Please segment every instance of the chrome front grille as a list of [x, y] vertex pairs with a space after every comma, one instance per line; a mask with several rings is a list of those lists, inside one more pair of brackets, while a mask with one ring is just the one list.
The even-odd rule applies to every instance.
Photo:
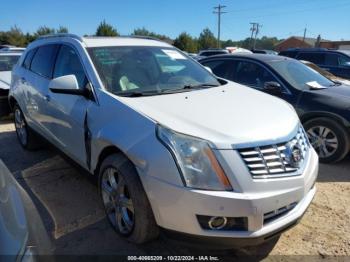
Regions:
[[[306, 156], [309, 147], [309, 143], [304, 130], [300, 127], [295, 137], [289, 141], [282, 143], [265, 146], [259, 146], [241, 149], [238, 150], [242, 158], [246, 164], [253, 178], [274, 178], [284, 176], [288, 176], [297, 171], [300, 166], [303, 162]], [[290, 145], [297, 145], [301, 152], [301, 159], [298, 167], [293, 164], [290, 160]]]

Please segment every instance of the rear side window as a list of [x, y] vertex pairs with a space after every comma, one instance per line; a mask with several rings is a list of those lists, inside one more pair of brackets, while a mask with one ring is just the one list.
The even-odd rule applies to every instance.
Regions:
[[77, 54], [74, 49], [68, 46], [64, 45], [62, 45], [59, 51], [56, 61], [56, 63], [53, 76], [54, 78], [67, 75], [75, 75], [77, 79], [79, 87], [82, 88], [87, 84], [87, 80], [83, 67]]
[[203, 65], [209, 67], [215, 75], [229, 80], [233, 80], [233, 72], [235, 72], [236, 62], [231, 60], [214, 60], [212, 61], [204, 62]]
[[23, 63], [23, 67], [27, 69], [31, 68], [30, 67], [31, 62], [34, 55], [37, 50], [38, 49], [34, 49], [30, 50], [27, 54]]
[[312, 62], [319, 65], [324, 65], [325, 63], [325, 54], [323, 53], [309, 53], [303, 52], [298, 55], [298, 60], [303, 60], [307, 61]]
[[30, 69], [35, 73], [36, 73], [44, 77], [51, 78], [53, 69], [54, 61], [56, 56], [58, 45], [45, 45], [47, 46], [43, 46], [39, 47], [32, 60]]

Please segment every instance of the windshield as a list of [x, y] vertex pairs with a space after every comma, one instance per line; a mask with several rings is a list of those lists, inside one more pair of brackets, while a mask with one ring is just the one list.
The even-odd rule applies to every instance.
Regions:
[[20, 57], [21, 56], [9, 55], [0, 55], [0, 72], [3, 71], [12, 71], [13, 66], [15, 65]]
[[180, 52], [173, 48], [161, 47], [153, 47], [134, 46], [130, 47], [98, 47], [89, 49], [89, 53], [105, 87], [110, 92], [119, 95], [124, 95], [132, 93], [143, 93], [153, 94], [170, 93], [177, 90], [191, 90], [191, 87], [206, 86], [208, 87], [221, 85], [216, 78], [200, 65]]
[[317, 82], [317, 86], [328, 87], [333, 86], [334, 82], [323, 76], [313, 69], [305, 65], [298, 61], [294, 60], [281, 60], [277, 61], [272, 61], [268, 64], [275, 70], [287, 81], [293, 86], [297, 88], [303, 90], [311, 87], [307, 84], [312, 82], [315, 87]]

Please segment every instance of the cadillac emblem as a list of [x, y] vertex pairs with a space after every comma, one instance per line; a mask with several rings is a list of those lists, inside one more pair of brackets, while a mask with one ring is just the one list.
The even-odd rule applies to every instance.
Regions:
[[285, 156], [286, 161], [293, 167], [296, 168], [300, 167], [300, 165], [303, 159], [303, 156], [301, 146], [296, 141], [292, 141], [287, 144], [286, 143]]

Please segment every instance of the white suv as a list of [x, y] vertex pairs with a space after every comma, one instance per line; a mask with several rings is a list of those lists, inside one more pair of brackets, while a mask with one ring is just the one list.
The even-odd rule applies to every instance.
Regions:
[[108, 218], [118, 233], [133, 242], [140, 243], [156, 238], [161, 227], [169, 232], [186, 233], [186, 237], [206, 239], [213, 243], [252, 245], [274, 237], [297, 222], [310, 204], [315, 193], [314, 186], [318, 171], [318, 157], [310, 145], [294, 109], [284, 101], [232, 82], [217, 78], [195, 61], [167, 43], [155, 40], [129, 37], [107, 38], [88, 37], [82, 38], [73, 35], [46, 36], [30, 44], [14, 70], [9, 100], [14, 111], [17, 135], [22, 146], [29, 149], [38, 146], [37, 134], [41, 135], [92, 174], [99, 177], [99, 188]]

